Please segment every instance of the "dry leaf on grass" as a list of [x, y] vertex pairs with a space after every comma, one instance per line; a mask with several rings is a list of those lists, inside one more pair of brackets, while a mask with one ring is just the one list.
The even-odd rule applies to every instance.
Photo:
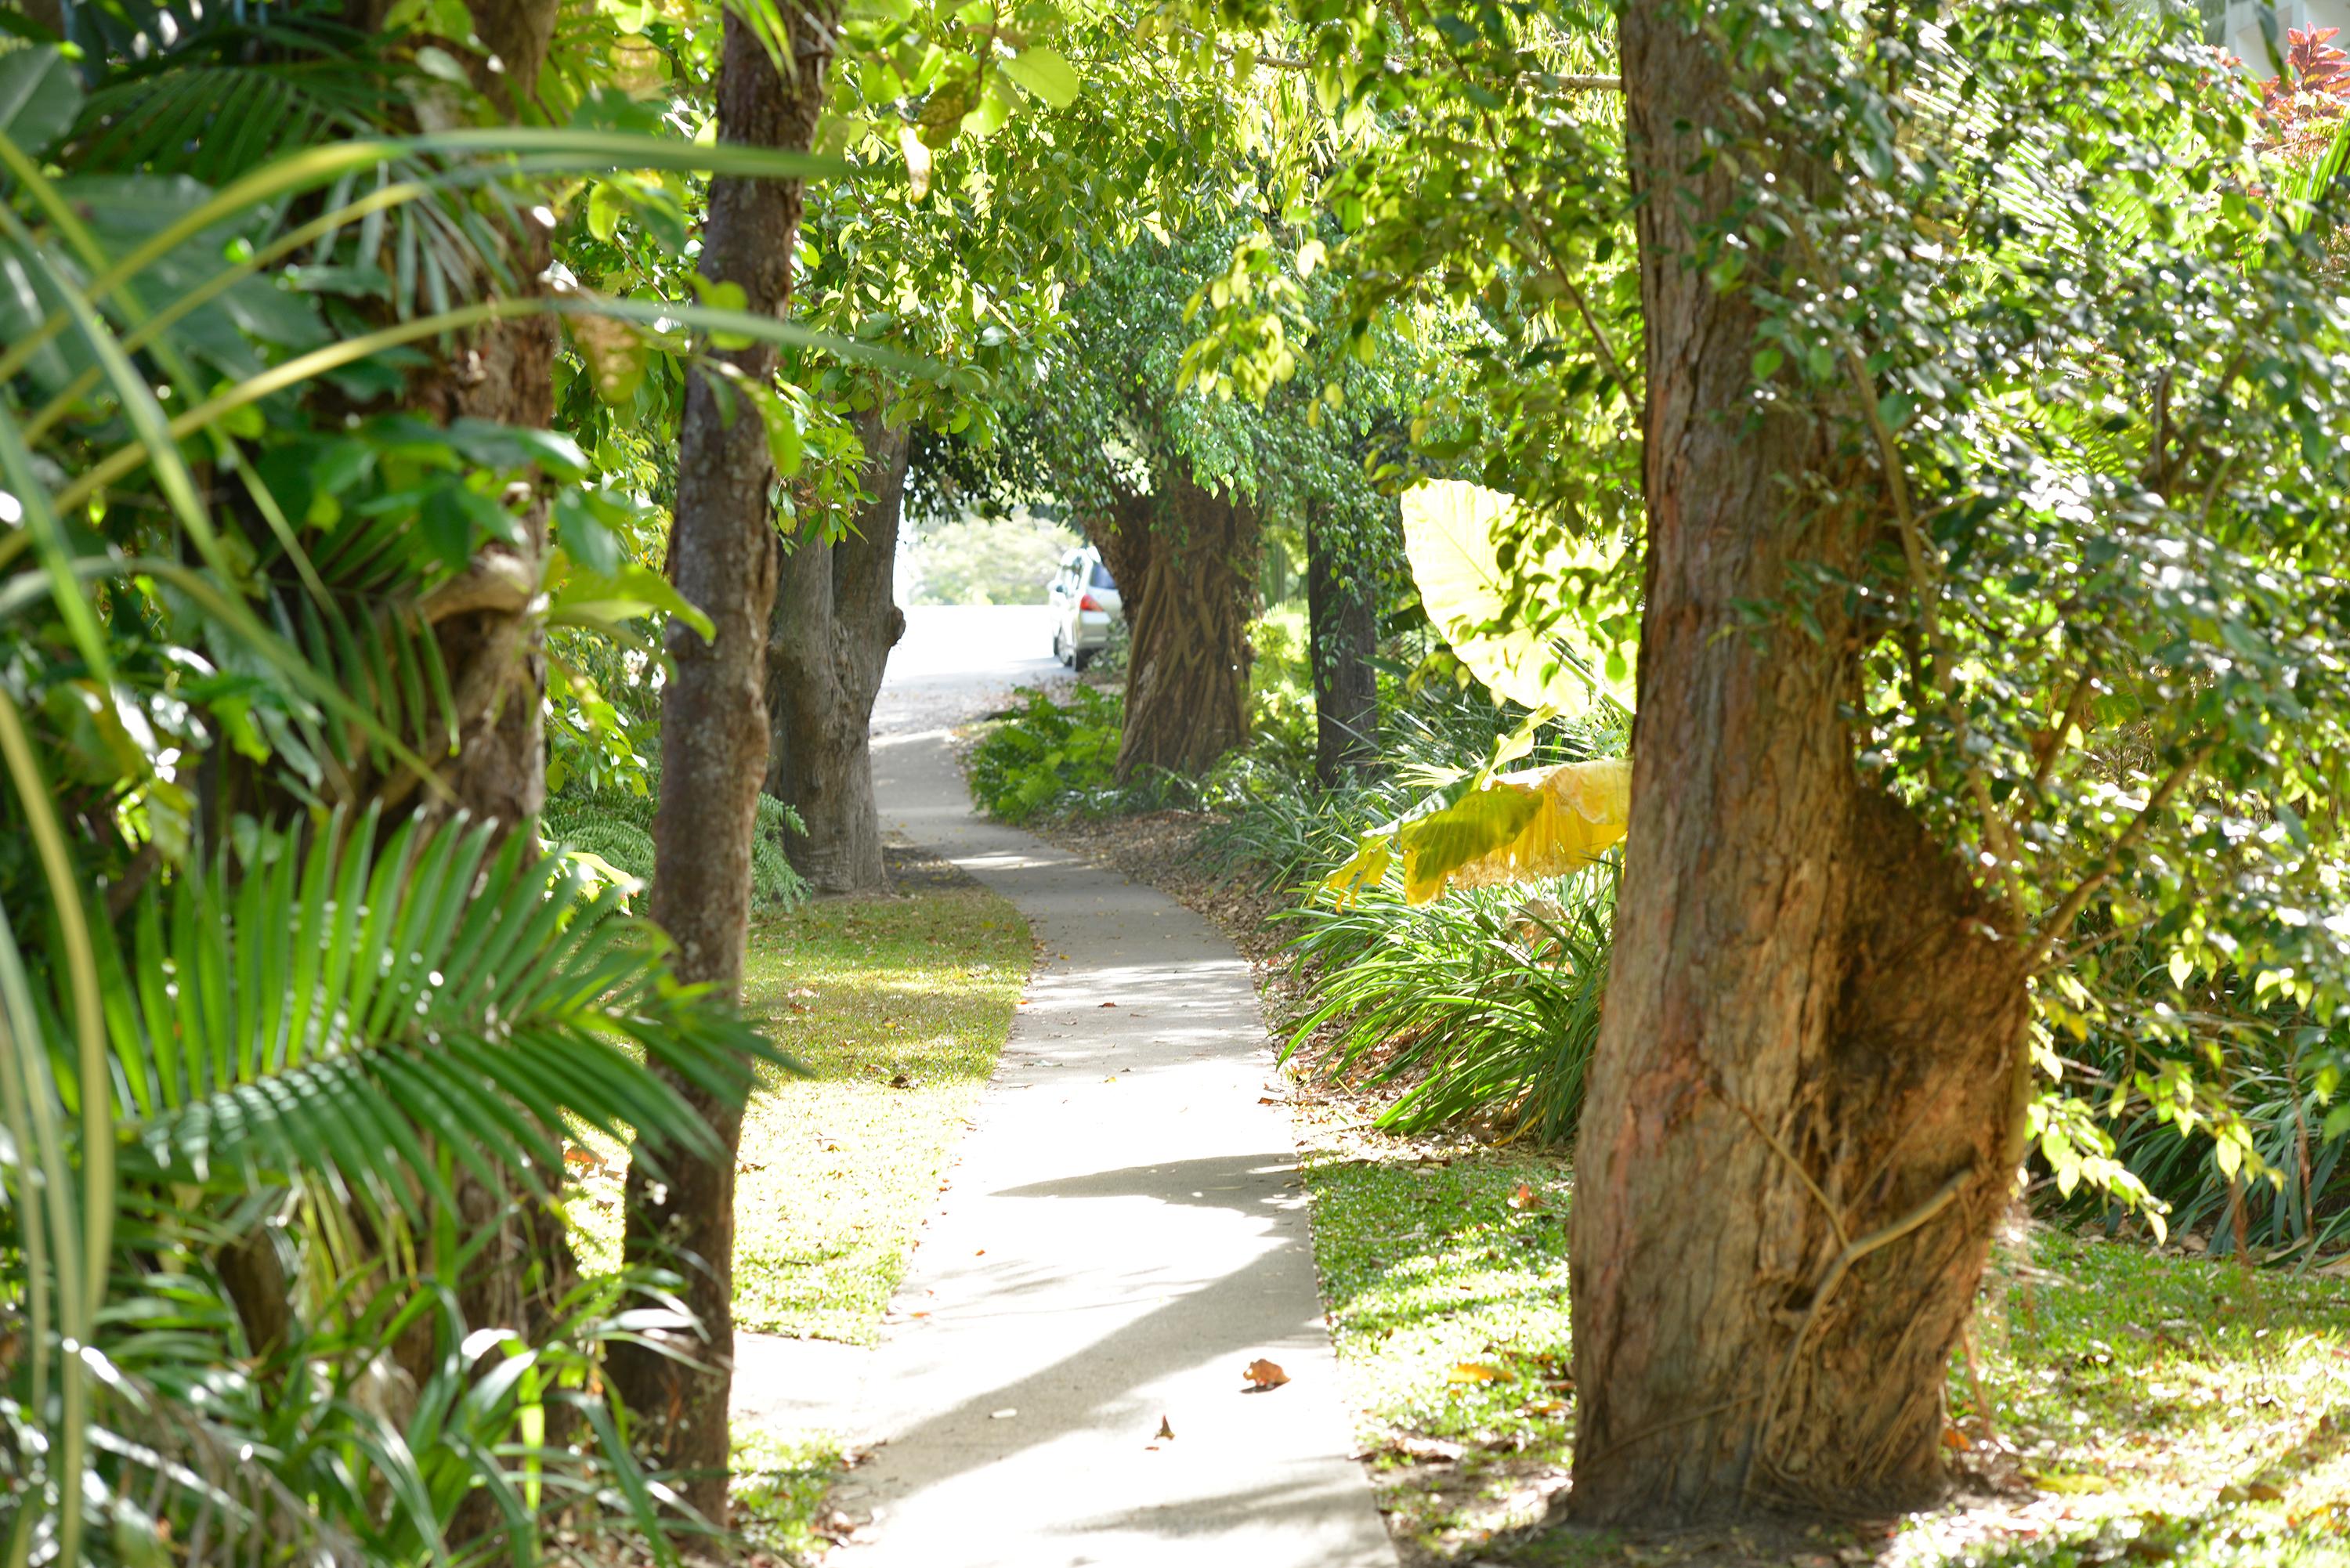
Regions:
[[1544, 1205], [1543, 1198], [1528, 1183], [1521, 1182], [1508, 1199], [1508, 1206], [1520, 1211], [1540, 1210]]
[[1266, 1391], [1287, 1383], [1290, 1379], [1282, 1367], [1267, 1359], [1259, 1358], [1251, 1362], [1244, 1370], [1244, 1376], [1253, 1386], [1254, 1391]]
[[1462, 1362], [1456, 1365], [1448, 1375], [1447, 1382], [1459, 1384], [1486, 1383], [1514, 1380], [1514, 1374], [1505, 1368], [1481, 1362]]

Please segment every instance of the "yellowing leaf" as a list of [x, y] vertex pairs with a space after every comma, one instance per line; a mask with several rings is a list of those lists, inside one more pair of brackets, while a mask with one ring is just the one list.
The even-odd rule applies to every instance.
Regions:
[[[1515, 510], [1513, 497], [1461, 481], [1436, 481], [1416, 485], [1403, 493], [1401, 508], [1407, 554], [1427, 612], [1461, 662], [1495, 693], [1532, 708], [1548, 707], [1569, 716], [1587, 709], [1600, 682], [1586, 650], [1571, 651], [1555, 632], [1510, 625], [1514, 578], [1551, 574], [1572, 565], [1599, 565], [1601, 556], [1517, 564], [1503, 569], [1497, 535]], [[1607, 692], [1628, 708], [1630, 693], [1627, 682]]]
[[1324, 880], [1324, 887], [1336, 894], [1341, 907], [1347, 905], [1367, 887], [1376, 886], [1382, 881], [1392, 860], [1391, 829], [1367, 836], [1358, 843], [1357, 853]]
[[1480, 887], [1558, 875], [1591, 863], [1625, 836], [1629, 809], [1630, 760], [1621, 757], [1504, 774], [1441, 809], [1391, 824], [1361, 839], [1357, 854], [1323, 881], [1343, 904], [1384, 877], [1399, 841], [1404, 857], [1407, 901], [1416, 905], [1431, 901], [1449, 887]]
[[1432, 899], [1451, 886], [1471, 888], [1562, 874], [1591, 863], [1623, 837], [1629, 817], [1630, 759], [1608, 759], [1508, 774], [1448, 808], [1403, 825], [1407, 900], [1417, 905]]
[[1447, 1382], [1456, 1384], [1471, 1384], [1514, 1381], [1514, 1375], [1505, 1368], [1484, 1363], [1464, 1362], [1456, 1365], [1448, 1375]]
[[901, 123], [899, 132], [899, 144], [907, 165], [910, 189], [914, 199], [919, 202], [926, 196], [931, 182], [932, 165], [932, 151], [922, 140], [918, 126]]

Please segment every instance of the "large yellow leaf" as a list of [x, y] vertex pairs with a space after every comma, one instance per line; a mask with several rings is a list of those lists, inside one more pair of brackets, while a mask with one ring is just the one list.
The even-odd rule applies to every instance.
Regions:
[[1384, 876], [1391, 858], [1390, 841], [1400, 841], [1405, 867], [1406, 897], [1413, 905], [1428, 902], [1451, 887], [1478, 887], [1558, 875], [1591, 863], [1624, 836], [1629, 815], [1630, 759], [1607, 759], [1524, 770], [1499, 776], [1440, 810], [1400, 821], [1365, 837], [1357, 855], [1326, 879], [1325, 885], [1346, 901]]
[[[1513, 624], [1510, 612], [1514, 577], [1552, 576], [1571, 566], [1602, 566], [1609, 557], [1601, 550], [1575, 550], [1508, 572], [1501, 566], [1498, 535], [1515, 509], [1513, 497], [1461, 481], [1435, 481], [1413, 486], [1400, 498], [1406, 550], [1425, 609], [1457, 657], [1493, 692], [1530, 708], [1573, 715], [1588, 708], [1597, 688], [1599, 655], [1566, 628], [1531, 629]], [[1617, 682], [1627, 689], [1608, 692], [1628, 708], [1628, 682]]]

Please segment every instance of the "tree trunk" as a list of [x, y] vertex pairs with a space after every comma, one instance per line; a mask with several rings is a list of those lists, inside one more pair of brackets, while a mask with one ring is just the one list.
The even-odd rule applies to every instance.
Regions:
[[1249, 649], [1245, 635], [1253, 604], [1258, 528], [1252, 508], [1198, 486], [1178, 462], [1161, 490], [1147, 553], [1134, 587], [1113, 563], [1132, 629], [1125, 722], [1115, 776], [1122, 783], [1152, 767], [1196, 775], [1246, 739]]
[[1367, 772], [1376, 755], [1377, 684], [1371, 660], [1377, 646], [1377, 579], [1367, 563], [1350, 558], [1342, 549], [1326, 506], [1309, 503], [1305, 520], [1310, 654], [1317, 729], [1316, 775], [1324, 786], [1336, 786], [1350, 775]]
[[[1578, 1150], [1572, 1262], [1578, 1420], [1572, 1512], [1586, 1521], [1663, 1525], [1777, 1504], [1846, 1513], [1918, 1501], [1941, 1485], [1942, 1398], [1950, 1352], [1971, 1308], [1991, 1231], [2013, 1190], [2029, 1079], [2026, 978], [2009, 918], [1908, 810], [1859, 778], [1841, 708], [1856, 691], [1860, 639], [1841, 589], [1810, 590], [1803, 566], [1856, 576], [1872, 528], [1865, 484], [1846, 483], [1846, 509], [1826, 510], [1786, 479], [1826, 468], [1834, 437], [1802, 413], [1754, 414], [1750, 368], [1757, 317], [1747, 294], [1716, 292], [1692, 255], [1729, 222], [1748, 171], [1700, 155], [1704, 128], [1733, 101], [1712, 41], [1693, 38], [1667, 0], [1638, 0], [1622, 13], [1622, 57], [1640, 233], [1647, 343], [1646, 483], [1649, 525], [1632, 813], [1608, 992]], [[1751, 631], [1742, 608], [1812, 593], [1819, 636], [1782, 617]]]
[[[681, 594], [712, 618], [712, 639], [673, 619], [665, 636], [674, 671], [663, 696], [661, 784], [650, 913], [673, 941], [677, 979], [735, 994], [743, 967], [756, 796], [766, 768], [764, 664], [779, 552], [769, 492], [773, 471], [762, 422], [736, 399], [721, 404], [709, 374], [691, 376], [681, 429], [680, 476], [670, 549], [671, 576]], [[715, 1525], [725, 1522], [733, 1331], [731, 1314], [735, 1166], [743, 1111], [682, 1082], [678, 1087], [709, 1122], [723, 1150], [716, 1159], [634, 1154], [627, 1179], [627, 1262], [676, 1270], [682, 1299], [700, 1321], [702, 1339], [684, 1346], [701, 1365], [692, 1367], [638, 1345], [615, 1353], [612, 1379], [634, 1414], [640, 1440], [679, 1476], [685, 1501]], [[727, 141], [805, 151], [817, 119], [837, 5], [820, 4], [791, 12], [789, 75], [779, 74], [755, 33], [733, 11], [725, 15], [718, 95], [720, 135]], [[779, 316], [788, 306], [802, 195], [798, 182], [724, 178], [712, 182], [700, 268], [705, 278], [742, 286], [748, 310]], [[771, 346], [755, 345], [721, 354], [754, 383], [771, 379], [777, 359]]]
[[858, 509], [853, 532], [834, 543], [805, 535], [784, 556], [770, 634], [765, 700], [771, 737], [765, 792], [796, 808], [807, 830], [786, 840], [792, 864], [819, 893], [842, 894], [886, 890], [889, 885], [872, 779], [869, 742], [871, 711], [890, 649], [903, 634], [906, 618], [894, 600], [894, 565], [910, 448], [910, 430], [888, 428], [879, 403], [856, 421], [867, 456], [863, 480], [875, 499]]

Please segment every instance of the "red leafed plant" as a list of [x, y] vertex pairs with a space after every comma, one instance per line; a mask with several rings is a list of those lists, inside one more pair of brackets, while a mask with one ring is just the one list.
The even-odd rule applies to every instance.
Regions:
[[2281, 147], [2293, 151], [2314, 151], [2332, 138], [2344, 116], [2350, 113], [2350, 54], [2331, 44], [2341, 29], [2334, 27], [2290, 29], [2283, 72], [2261, 85], [2263, 115], [2273, 126]]

